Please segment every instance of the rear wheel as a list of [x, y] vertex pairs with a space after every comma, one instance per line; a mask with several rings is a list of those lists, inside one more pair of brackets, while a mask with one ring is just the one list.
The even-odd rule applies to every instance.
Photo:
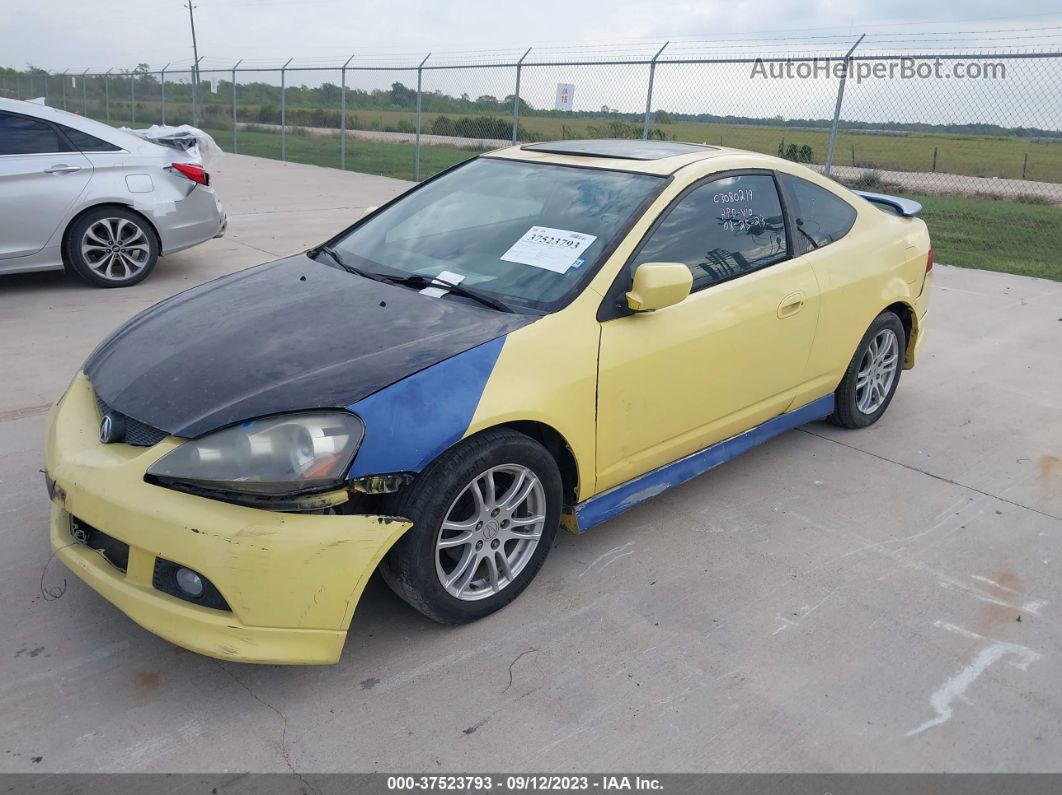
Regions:
[[67, 236], [65, 246], [66, 260], [77, 275], [90, 284], [101, 287], [123, 287], [133, 285], [145, 279], [154, 267], [159, 257], [159, 247], [154, 232], [143, 218], [134, 212], [118, 207], [104, 207], [85, 214], [74, 223]]
[[562, 491], [560, 475], [555, 461], [541, 444], [513, 430], [491, 430], [466, 440], [432, 464], [389, 508], [396, 514], [413, 520], [413, 528], [395, 544], [380, 568], [385, 580], [397, 594], [426, 616], [445, 624], [462, 624], [488, 615], [513, 601], [538, 573], [554, 539], [560, 516]]
[[835, 394], [835, 411], [829, 418], [834, 424], [851, 429], [867, 427], [875, 422], [885, 413], [897, 389], [900, 377], [903, 352], [906, 346], [905, 332], [899, 317], [891, 311], [884, 311], [875, 319], [861, 341]]

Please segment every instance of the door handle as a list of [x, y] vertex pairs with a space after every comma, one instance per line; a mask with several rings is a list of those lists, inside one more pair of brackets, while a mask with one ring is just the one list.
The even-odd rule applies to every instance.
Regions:
[[82, 166], [62, 164], [58, 164], [44, 170], [44, 173], [53, 174], [59, 174], [76, 172], [80, 170]]
[[803, 308], [805, 301], [805, 293], [802, 291], [796, 291], [785, 296], [779, 304], [777, 312], [777, 316], [782, 319], [795, 315]]

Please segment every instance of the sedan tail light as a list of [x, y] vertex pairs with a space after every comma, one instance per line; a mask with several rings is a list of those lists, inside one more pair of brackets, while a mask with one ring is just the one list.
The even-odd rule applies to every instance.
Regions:
[[203, 167], [197, 164], [187, 163], [173, 163], [172, 168], [177, 172], [196, 183], [207, 186], [210, 184], [209, 174], [205, 171]]
[[931, 247], [930, 247], [928, 252], [926, 265], [925, 272], [928, 273], [933, 270], [933, 251]]

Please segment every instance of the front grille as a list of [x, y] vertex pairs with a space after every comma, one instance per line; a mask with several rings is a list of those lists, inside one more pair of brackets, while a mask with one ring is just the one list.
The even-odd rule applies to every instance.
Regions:
[[169, 435], [167, 432], [153, 427], [121, 413], [111, 408], [96, 394], [96, 401], [101, 417], [109, 413], [120, 417], [124, 422], [125, 431], [123, 437], [114, 441], [136, 446], [150, 447], [156, 444]]
[[109, 562], [124, 573], [128, 569], [129, 545], [101, 531], [72, 515], [70, 515], [70, 533], [74, 542], [85, 545], [102, 553]]

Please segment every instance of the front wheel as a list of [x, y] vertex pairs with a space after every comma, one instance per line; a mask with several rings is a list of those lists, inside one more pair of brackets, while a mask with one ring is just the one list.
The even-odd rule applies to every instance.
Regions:
[[877, 421], [886, 411], [897, 389], [900, 377], [902, 358], [906, 345], [906, 335], [900, 319], [891, 310], [879, 314], [863, 337], [835, 394], [835, 409], [829, 420], [839, 426], [851, 429], [867, 427]]
[[460, 624], [479, 619], [509, 604], [530, 582], [541, 567], [553, 541], [559, 523], [562, 499], [561, 477], [554, 459], [542, 445], [521, 433], [505, 429], [484, 432], [458, 444], [426, 469], [408, 489], [396, 496], [389, 510], [413, 521], [413, 528], [396, 543], [381, 566], [381, 573], [393, 591], [426, 616], [444, 624]]

